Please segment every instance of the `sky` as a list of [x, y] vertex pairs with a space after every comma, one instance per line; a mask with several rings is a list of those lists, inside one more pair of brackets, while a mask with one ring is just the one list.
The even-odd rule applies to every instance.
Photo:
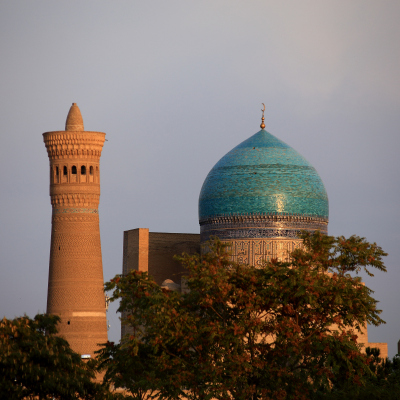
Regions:
[[[104, 276], [106, 281], [122, 272], [123, 231], [136, 228], [148, 228], [154, 232], [199, 232], [197, 208], [201, 186], [209, 171], [224, 154], [259, 130], [262, 102], [266, 105], [265, 119], [266, 129], [301, 153], [318, 171], [328, 192], [330, 211], [329, 233], [335, 236], [356, 234], [378, 244], [389, 254], [385, 261], [387, 273], [377, 271], [373, 278], [365, 277], [365, 282], [374, 292], [386, 324], [369, 328], [369, 342], [388, 342], [390, 357], [397, 353], [397, 343], [400, 338], [400, 269], [399, 154], [400, 100], [400, 1], [345, 0], [261, 1], [214, 0], [194, 1], [161, 0], [133, 1], [72, 0], [61, 2], [36, 0], [31, 1], [0, 2], [0, 274], [0, 317], [12, 318], [46, 311], [46, 303], [51, 224], [51, 207], [49, 195], [49, 163], [42, 137], [43, 132], [63, 129], [69, 108], [74, 101], [80, 106], [86, 130], [107, 132], [101, 159], [101, 198], [99, 207]], [[119, 341], [120, 323], [113, 304], [108, 313], [110, 340]]]

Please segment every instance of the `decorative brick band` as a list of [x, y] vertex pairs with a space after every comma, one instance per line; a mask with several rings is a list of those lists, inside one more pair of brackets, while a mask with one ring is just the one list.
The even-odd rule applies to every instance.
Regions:
[[290, 261], [290, 254], [296, 249], [301, 247], [303, 242], [299, 239], [283, 238], [279, 239], [273, 238], [265, 238], [263, 239], [233, 239], [224, 241], [228, 246], [232, 260], [241, 264], [248, 264], [261, 267], [265, 262], [275, 258], [281, 261]]
[[274, 222], [288, 222], [292, 223], [296, 222], [307, 223], [314, 222], [323, 224], [327, 225], [328, 219], [323, 217], [312, 215], [297, 214], [281, 213], [282, 214], [274, 213], [249, 213], [243, 214], [234, 213], [230, 214], [218, 215], [205, 218], [199, 221], [200, 225], [219, 224], [230, 223], [228, 224], [237, 223], [245, 223]]
[[301, 230], [277, 229], [264, 229], [256, 228], [254, 229], [240, 229], [218, 230], [210, 230], [205, 232], [201, 232], [201, 241], [207, 241], [212, 236], [216, 236], [222, 240], [236, 239], [255, 238], [287, 238], [298, 239]]
[[72, 317], [106, 317], [106, 312], [89, 312], [86, 311], [82, 312], [72, 312]]
[[52, 224], [57, 223], [62, 221], [69, 222], [77, 222], [94, 223], [98, 224], [99, 222], [99, 214], [94, 214], [74, 213], [66, 213], [62, 214], [57, 214], [52, 216]]
[[76, 213], [94, 214], [98, 214], [98, 209], [96, 208], [62, 208], [64, 209], [57, 208], [53, 208], [53, 215], [63, 214]]
[[251, 238], [297, 238], [301, 230], [314, 231], [319, 230], [323, 233], [327, 234], [328, 219], [313, 216], [265, 214], [231, 215], [211, 217], [204, 220], [200, 221], [201, 239], [202, 243], [212, 236], [216, 236], [223, 240]]

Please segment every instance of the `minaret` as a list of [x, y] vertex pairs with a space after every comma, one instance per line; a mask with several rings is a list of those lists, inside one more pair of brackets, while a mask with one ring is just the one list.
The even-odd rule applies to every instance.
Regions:
[[83, 120], [78, 106], [73, 102], [68, 114], [64, 131], [45, 132], [43, 136], [50, 162], [50, 192], [52, 208], [52, 225], [47, 305], [47, 313], [60, 315], [59, 334], [67, 340], [73, 350], [83, 355], [89, 355], [93, 358], [98, 344], [107, 342], [107, 328], [101, 248], [98, 209], [100, 193], [100, 170], [99, 165], [102, 148], [105, 140], [105, 133], [84, 131]]

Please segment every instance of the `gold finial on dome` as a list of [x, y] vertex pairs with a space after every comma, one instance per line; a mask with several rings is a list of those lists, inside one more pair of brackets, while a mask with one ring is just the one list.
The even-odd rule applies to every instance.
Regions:
[[263, 129], [265, 128], [264, 120], [266, 119], [264, 117], [265, 105], [266, 104], [262, 103], [264, 108], [260, 111], [262, 111], [262, 122], [260, 126], [262, 130]]
[[72, 103], [72, 105], [67, 116], [65, 127], [66, 132], [67, 131], [84, 131], [83, 119], [79, 108], [76, 103]]

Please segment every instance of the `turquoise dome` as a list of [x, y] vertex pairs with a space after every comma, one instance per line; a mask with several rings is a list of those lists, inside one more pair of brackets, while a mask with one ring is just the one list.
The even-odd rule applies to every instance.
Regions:
[[305, 158], [285, 143], [263, 129], [238, 145], [223, 157], [219, 161], [210, 171], [203, 184], [199, 199], [199, 220], [203, 221], [209, 218], [226, 215], [255, 215], [260, 214], [293, 215], [316, 217], [328, 219], [329, 215], [327, 194], [321, 179], [316, 171]]

